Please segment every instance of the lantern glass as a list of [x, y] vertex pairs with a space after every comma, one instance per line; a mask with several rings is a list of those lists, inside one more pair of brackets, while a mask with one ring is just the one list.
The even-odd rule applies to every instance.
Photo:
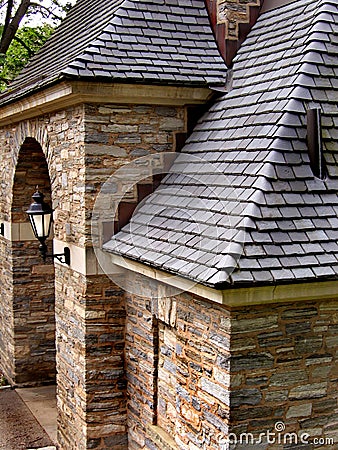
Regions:
[[52, 221], [52, 210], [48, 204], [43, 201], [44, 195], [37, 190], [32, 197], [34, 201], [30, 206], [27, 212], [33, 232], [36, 238], [42, 243], [47, 239], [50, 233]]
[[50, 233], [50, 231], [52, 220], [52, 213], [47, 212], [44, 214], [29, 214], [29, 217], [30, 221], [35, 237], [40, 240], [41, 238], [43, 239], [47, 239]]

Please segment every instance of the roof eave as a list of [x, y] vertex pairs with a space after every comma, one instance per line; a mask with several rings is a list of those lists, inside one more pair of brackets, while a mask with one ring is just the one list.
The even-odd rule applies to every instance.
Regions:
[[142, 275], [185, 292], [191, 293], [207, 299], [213, 302], [235, 308], [250, 305], [257, 305], [279, 303], [325, 300], [330, 299], [335, 301], [338, 297], [338, 278], [330, 279], [296, 280], [289, 280], [286, 282], [279, 282], [257, 285], [250, 284], [244, 285], [240, 283], [233, 284], [229, 283], [224, 283], [211, 286], [186, 278], [176, 273], [171, 273], [153, 267], [144, 263], [122, 256], [111, 253], [110, 254], [112, 264]]
[[139, 104], [182, 105], [203, 104], [209, 101], [214, 95], [214, 90], [206, 86], [181, 86], [171, 85], [163, 89], [163, 85], [157, 84], [151, 84], [110, 82], [88, 81], [65, 79], [59, 79], [42, 89], [11, 101], [4, 98], [4, 102], [0, 107], [0, 126], [11, 124], [47, 113], [84, 103], [108, 103], [121, 104], [134, 103]]

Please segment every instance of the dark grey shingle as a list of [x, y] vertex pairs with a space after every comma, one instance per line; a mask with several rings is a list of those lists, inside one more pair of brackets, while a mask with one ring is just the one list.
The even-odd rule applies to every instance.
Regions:
[[[233, 90], [217, 101], [202, 118], [172, 168], [172, 173], [164, 183], [172, 188], [181, 186], [190, 192], [189, 197], [180, 196], [175, 207], [192, 216], [192, 224], [207, 225], [199, 235], [186, 234], [189, 228], [169, 226], [168, 231], [175, 233], [176, 256], [191, 261], [191, 265], [182, 265], [178, 272], [183, 276], [211, 286], [224, 282], [225, 286], [314, 280], [330, 278], [336, 273], [337, 262], [338, 163], [337, 114], [336, 98], [338, 86], [336, 82], [338, 46], [337, 38], [338, 18], [335, 0], [296, 0], [279, 8], [278, 16], [271, 11], [262, 15], [238, 54], [234, 67]], [[329, 178], [323, 181], [315, 179], [309, 166], [306, 143], [306, 111], [310, 103], [323, 110], [323, 144]], [[169, 272], [181, 266], [169, 252], [162, 267]], [[239, 217], [250, 219], [250, 226], [241, 235], [234, 232]], [[138, 220], [147, 220], [147, 209], [152, 200], [151, 195], [136, 216]], [[198, 190], [188, 177], [181, 174], [197, 176], [203, 188]], [[238, 209], [222, 207], [234, 203], [229, 201], [234, 191]], [[200, 156], [204, 159], [197, 164], [186, 164], [192, 156]], [[157, 191], [156, 204], [167, 201], [163, 193]], [[144, 258], [144, 263], [157, 266], [158, 260]], [[161, 209], [151, 211], [158, 221], [162, 216]], [[137, 233], [133, 238], [133, 243], [137, 248], [140, 241]], [[120, 238], [118, 233], [112, 240], [118, 243]], [[125, 252], [125, 256], [133, 257], [132, 253]], [[202, 252], [201, 261], [195, 256]], [[220, 201], [208, 203], [211, 199]]]
[[156, 83], [168, 83], [180, 85], [197, 86], [224, 85], [226, 77], [226, 66], [217, 48], [209, 22], [208, 16], [203, 0], [195, 0], [187, 10], [184, 0], [176, 0], [166, 4], [144, 0], [123, 1], [119, 0], [79, 0], [62, 24], [11, 85], [10, 89], [0, 96], [0, 103], [5, 104], [63, 78], [82, 79], [100, 79], [106, 81], [114, 81]]

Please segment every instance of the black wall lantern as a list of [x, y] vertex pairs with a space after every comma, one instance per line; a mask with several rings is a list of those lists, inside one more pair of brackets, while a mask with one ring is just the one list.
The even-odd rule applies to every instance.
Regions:
[[53, 211], [51, 207], [43, 201], [44, 195], [39, 191], [38, 186], [36, 191], [32, 197], [34, 201], [26, 212], [27, 212], [34, 235], [40, 242], [39, 250], [44, 261], [49, 257], [57, 258], [61, 262], [70, 265], [70, 251], [68, 247], [64, 247], [64, 254], [47, 254], [47, 246], [45, 242], [49, 236], [53, 219], [52, 217]]

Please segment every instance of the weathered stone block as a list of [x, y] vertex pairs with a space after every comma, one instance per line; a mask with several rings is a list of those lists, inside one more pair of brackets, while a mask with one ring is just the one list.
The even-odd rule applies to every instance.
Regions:
[[114, 145], [107, 145], [91, 144], [87, 144], [85, 150], [86, 148], [86, 154], [89, 155], [101, 155], [117, 157], [123, 157], [127, 156], [127, 154], [125, 148]]
[[300, 307], [296, 307], [298, 308], [290, 309], [286, 309], [286, 310], [282, 312], [281, 317], [282, 320], [291, 320], [295, 321], [300, 319], [301, 320], [305, 320], [303, 319], [308, 318], [315, 317], [318, 313], [317, 308], [313, 307], [304, 308]]
[[232, 321], [232, 329], [231, 327], [233, 333], [238, 333], [243, 332], [250, 333], [255, 331], [272, 329], [276, 329], [278, 325], [278, 315], [273, 315], [270, 317], [263, 317], [265, 318], [257, 317], [248, 319], [244, 319], [236, 320]]
[[119, 124], [115, 123], [117, 124], [111, 124], [102, 126], [101, 129], [103, 132], [114, 133], [136, 133], [138, 130], [138, 126], [136, 125], [123, 124]]
[[168, 117], [166, 118], [161, 120], [161, 123], [159, 129], [162, 131], [174, 131], [183, 129], [184, 125], [184, 123], [183, 119], [180, 119], [172, 117]]
[[211, 332], [209, 335], [209, 341], [217, 347], [223, 348], [221, 349], [226, 350], [230, 351], [229, 350], [230, 346], [230, 342], [228, 337], [216, 332]]
[[97, 143], [108, 144], [109, 138], [109, 137], [107, 134], [103, 133], [87, 133], [85, 137], [85, 142], [88, 143]]
[[295, 341], [295, 346], [296, 354], [313, 353], [319, 350], [322, 346], [323, 341], [321, 336], [305, 336], [307, 337], [300, 336], [296, 336]]
[[234, 407], [242, 405], [258, 405], [260, 402], [262, 398], [262, 393], [257, 389], [240, 389], [233, 391], [231, 394], [230, 400], [230, 404], [233, 408]]
[[299, 370], [297, 371], [288, 371], [280, 373], [273, 374], [270, 379], [270, 385], [273, 386], [292, 386], [296, 384], [301, 383], [308, 381], [308, 376], [305, 370]]
[[203, 377], [200, 380], [200, 386], [202, 390], [206, 392], [212, 396], [216, 399], [228, 406], [230, 405], [230, 394], [229, 390], [225, 387], [222, 387], [221, 385], [214, 383], [207, 379]]
[[291, 418], [306, 417], [310, 416], [312, 412], [312, 403], [304, 403], [306, 404], [302, 404], [295, 406], [291, 406], [288, 410], [286, 416], [287, 419]]
[[325, 397], [327, 393], [327, 381], [322, 383], [315, 383], [298, 386], [290, 390], [289, 396], [290, 400], [296, 400], [311, 399]]
[[231, 358], [231, 371], [239, 371], [243, 370], [248, 371], [258, 369], [264, 369], [273, 367], [274, 361], [273, 356], [269, 353], [249, 353], [245, 356], [236, 356]]
[[286, 333], [289, 335], [298, 335], [302, 336], [304, 333], [308, 333], [311, 332], [311, 324], [308, 322], [302, 323], [304, 322], [300, 322], [298, 323], [294, 323], [286, 324]]

